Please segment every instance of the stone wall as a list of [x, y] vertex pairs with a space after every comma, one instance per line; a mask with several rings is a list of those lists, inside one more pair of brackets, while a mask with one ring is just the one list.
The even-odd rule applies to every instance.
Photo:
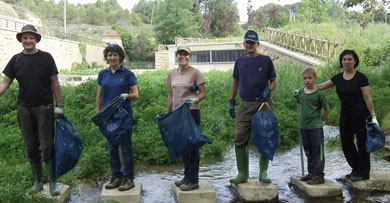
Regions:
[[[37, 43], [37, 48], [43, 51], [49, 52], [53, 57], [59, 70], [71, 70], [73, 64], [80, 63], [82, 62], [82, 57], [78, 46], [78, 42], [60, 39], [46, 36], [42, 36], [41, 42]], [[0, 69], [1, 73], [13, 55], [14, 55], [24, 50], [20, 42], [17, 41], [16, 37], [17, 31], [11, 30], [4, 28], [0, 28]], [[87, 45], [86, 59], [89, 64], [95, 61], [100, 65], [107, 65], [103, 59], [103, 47], [98, 47]]]
[[168, 58], [168, 52], [155, 52], [155, 69], [167, 69], [169, 68], [168, 63], [169, 65]]

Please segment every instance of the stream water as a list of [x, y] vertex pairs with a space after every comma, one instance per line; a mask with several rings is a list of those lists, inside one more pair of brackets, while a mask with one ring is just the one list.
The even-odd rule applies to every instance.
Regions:
[[[309, 203], [320, 202], [326, 203], [335, 202], [390, 202], [390, 193], [376, 193], [372, 194], [350, 191], [347, 186], [340, 182], [336, 182], [336, 178], [340, 177], [350, 172], [350, 168], [345, 159], [341, 150], [327, 150], [325, 147], [325, 178], [334, 182], [343, 188], [343, 195], [344, 199], [339, 201], [331, 200], [310, 200], [299, 194], [294, 188], [289, 185], [290, 178], [301, 174], [301, 166], [299, 145], [292, 149], [282, 152], [278, 152], [274, 157], [274, 161], [270, 162], [268, 170], [268, 175], [279, 190], [279, 197], [278, 202], [305, 202]], [[144, 169], [138, 169], [135, 181], [143, 183], [143, 195], [141, 199], [142, 203], [164, 203], [175, 202], [171, 187], [172, 182], [182, 178], [183, 172], [183, 166], [148, 166]], [[229, 186], [229, 180], [237, 174], [234, 150], [232, 145], [223, 157], [218, 159], [213, 159], [201, 160], [201, 163], [199, 175], [200, 179], [208, 180], [212, 182], [217, 195], [217, 202], [222, 203], [235, 203], [240, 201], [231, 190]], [[101, 186], [84, 186], [74, 188], [69, 202], [76, 203], [83, 202], [99, 202]], [[258, 179], [259, 170], [259, 155], [254, 147], [251, 147], [250, 152], [250, 178]], [[371, 172], [384, 171], [390, 171], [390, 163], [384, 160], [375, 160], [371, 159]], [[324, 128], [325, 137], [335, 137], [338, 133], [338, 128], [326, 126]], [[305, 160], [305, 172], [307, 171]]]

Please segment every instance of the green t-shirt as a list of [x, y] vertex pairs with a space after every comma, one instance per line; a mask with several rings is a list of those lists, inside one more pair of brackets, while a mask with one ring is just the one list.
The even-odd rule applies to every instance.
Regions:
[[328, 105], [327, 101], [323, 93], [319, 90], [309, 94], [304, 93], [304, 88], [303, 88], [301, 89], [300, 89], [298, 94], [296, 97], [297, 101], [300, 105], [299, 110], [298, 108], [299, 122], [299, 127], [302, 129], [314, 129], [321, 128], [323, 127], [323, 123], [321, 117], [321, 108], [326, 108]]

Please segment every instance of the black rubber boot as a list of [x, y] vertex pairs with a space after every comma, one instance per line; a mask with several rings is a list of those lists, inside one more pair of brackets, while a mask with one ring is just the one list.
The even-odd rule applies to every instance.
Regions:
[[55, 169], [54, 159], [50, 159], [47, 163], [46, 161], [47, 172], [48, 170], [48, 176], [50, 192], [51, 196], [56, 196], [60, 195], [60, 191], [58, 189], [56, 184]]
[[31, 168], [32, 172], [32, 176], [34, 177], [34, 183], [32, 187], [31, 188], [32, 191], [37, 192], [41, 191], [43, 190], [42, 175], [42, 163], [40, 162], [38, 163], [30, 163]]

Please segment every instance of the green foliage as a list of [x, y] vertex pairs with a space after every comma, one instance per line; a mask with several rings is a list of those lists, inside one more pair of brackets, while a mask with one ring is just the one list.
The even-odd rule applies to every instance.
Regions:
[[141, 61], [154, 62], [154, 57], [156, 48], [156, 44], [154, 40], [151, 39], [153, 38], [151, 35], [149, 31], [144, 30], [142, 31], [133, 40], [133, 46], [130, 52], [129, 59], [130, 57], [129, 61]]
[[124, 49], [127, 56], [130, 56], [133, 46], [132, 36], [130, 32], [127, 30], [123, 28], [118, 25], [114, 25], [113, 24], [112, 29], [116, 31], [120, 34], [123, 46]]
[[79, 46], [80, 53], [82, 57], [82, 61], [85, 62], [86, 60], [86, 44], [85, 43], [81, 43], [80, 41]]
[[310, 23], [318, 23], [325, 22], [329, 20], [328, 10], [330, 7], [329, 1], [325, 0], [302, 0], [301, 8], [300, 9], [297, 14], [298, 19], [303, 22]]
[[161, 2], [158, 14], [157, 14], [155, 22], [156, 22], [154, 29], [156, 33], [156, 38], [159, 43], [164, 44], [173, 44], [175, 41], [174, 36], [189, 37], [200, 37], [200, 23], [201, 21], [199, 12], [192, 12], [193, 0], [167, 0], [162, 2]]

